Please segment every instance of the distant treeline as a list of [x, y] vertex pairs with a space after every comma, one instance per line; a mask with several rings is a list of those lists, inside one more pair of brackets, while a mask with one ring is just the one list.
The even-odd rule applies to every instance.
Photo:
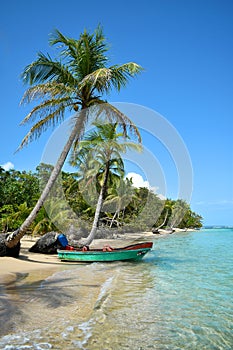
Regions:
[[[149, 230], [160, 227], [198, 228], [202, 227], [202, 217], [191, 210], [189, 204], [182, 200], [161, 199], [154, 193], [145, 188], [134, 188], [131, 180], [125, 179], [115, 184], [113, 183], [109, 184], [105, 197], [103, 209], [100, 220], [99, 225], [103, 227], [114, 228], [125, 231], [140, 230]], [[59, 231], [59, 227], [55, 226], [56, 220], [51, 213], [56, 209], [57, 215], [67, 216], [66, 224], [68, 229], [72, 222], [69, 214], [72, 210], [73, 217], [76, 216], [81, 223], [85, 223], [86, 228], [89, 228], [94, 216], [96, 199], [98, 191], [98, 183], [84, 183], [79, 177], [77, 173], [62, 172], [60, 180], [59, 186], [55, 185], [49, 198], [46, 205], [39, 212], [28, 233], [31, 234], [43, 234], [51, 230], [55, 230]], [[18, 228], [25, 220], [35, 205], [40, 195], [43, 184], [49, 176], [52, 166], [44, 164], [40, 164], [37, 168], [35, 173], [23, 171], [11, 170], [7, 171], [0, 167], [0, 232], [10, 232]]]

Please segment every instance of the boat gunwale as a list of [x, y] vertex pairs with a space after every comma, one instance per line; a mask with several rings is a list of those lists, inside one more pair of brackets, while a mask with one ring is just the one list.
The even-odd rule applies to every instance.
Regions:
[[116, 252], [125, 251], [129, 251], [133, 250], [134, 251], [140, 249], [152, 249], [153, 245], [153, 242], [139, 242], [141, 243], [136, 243], [123, 247], [117, 248], [113, 248], [111, 247], [112, 250], [110, 251], [108, 250], [104, 251], [103, 248], [94, 248], [87, 250], [84, 251], [80, 249], [66, 250], [67, 249], [58, 249], [57, 252], [67, 252], [72, 253], [70, 252], [77, 253], [94, 253], [96, 252], [101, 253]]
[[152, 249], [150, 248], [140, 248], [136, 249], [118, 249], [113, 249], [112, 251], [94, 250], [85, 251], [77, 250], [57, 250], [58, 253], [65, 253], [69, 255], [97, 255], [109, 253], [114, 253], [129, 252], [127, 253], [134, 252], [139, 252], [144, 250], [149, 251]]

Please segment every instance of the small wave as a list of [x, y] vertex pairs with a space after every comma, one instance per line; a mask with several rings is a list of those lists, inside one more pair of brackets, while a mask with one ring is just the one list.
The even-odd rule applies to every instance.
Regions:
[[72, 343], [76, 348], [81, 350], [82, 348], [83, 350], [85, 349], [85, 345], [87, 344], [89, 339], [91, 338], [92, 334], [92, 325], [93, 321], [91, 318], [89, 321], [81, 323], [78, 327], [83, 333], [83, 339], [81, 340], [73, 340]]
[[[72, 343], [76, 348], [84, 350], [87, 349], [86, 347], [93, 334], [93, 327], [94, 327], [96, 323], [103, 323], [106, 317], [104, 313], [104, 309], [103, 306], [105, 302], [108, 298], [110, 296], [113, 284], [114, 278], [115, 280], [116, 275], [114, 276], [108, 277], [102, 285], [98, 296], [95, 304], [93, 310], [94, 311], [91, 317], [88, 321], [81, 323], [78, 327], [82, 332], [84, 337], [80, 340], [73, 340]], [[92, 265], [94, 269], [97, 267]], [[100, 266], [99, 264], [98, 268], [98, 270]]]
[[35, 332], [33, 332], [35, 337], [39, 341], [32, 341], [30, 340], [31, 336], [31, 334], [23, 333], [15, 335], [8, 335], [3, 337], [0, 341], [0, 346], [2, 350], [24, 350], [28, 349], [37, 350], [45, 350], [52, 349], [52, 345], [50, 343], [46, 342], [41, 342], [40, 339], [40, 331], [38, 330]]
[[94, 310], [99, 310], [107, 299], [110, 293], [111, 287], [112, 287], [112, 283], [114, 279], [114, 276], [111, 276], [104, 282], [102, 286], [97, 300], [94, 307]]

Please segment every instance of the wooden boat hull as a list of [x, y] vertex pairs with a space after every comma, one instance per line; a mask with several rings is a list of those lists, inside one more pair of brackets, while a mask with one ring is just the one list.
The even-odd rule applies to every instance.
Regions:
[[77, 250], [58, 250], [58, 258], [63, 261], [89, 262], [105, 262], [122, 261], [135, 260], [133, 261], [141, 260], [151, 249], [154, 243], [150, 242], [144, 242], [146, 243], [137, 244], [122, 248], [113, 249], [112, 251], [94, 250], [85, 251], [85, 252]]

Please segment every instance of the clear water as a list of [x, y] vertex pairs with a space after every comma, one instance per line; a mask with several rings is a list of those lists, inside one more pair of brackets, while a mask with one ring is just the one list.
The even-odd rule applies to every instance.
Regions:
[[217, 230], [205, 230], [189, 233], [181, 233], [155, 238], [153, 250], [140, 262], [134, 263], [86, 264], [66, 266], [60, 271], [41, 273], [41, 279], [33, 281], [33, 276], [23, 276], [13, 285], [3, 287], [0, 300], [2, 308], [0, 313], [1, 327], [0, 349], [65, 349], [70, 350], [77, 349], [98, 350], [107, 349], [122, 350], [126, 349], [135, 350], [157, 349], [161, 350], [189, 349], [228, 350], [233, 349], [233, 315], [232, 300], [233, 274], [232, 270], [233, 262], [233, 229], [221, 229]]

